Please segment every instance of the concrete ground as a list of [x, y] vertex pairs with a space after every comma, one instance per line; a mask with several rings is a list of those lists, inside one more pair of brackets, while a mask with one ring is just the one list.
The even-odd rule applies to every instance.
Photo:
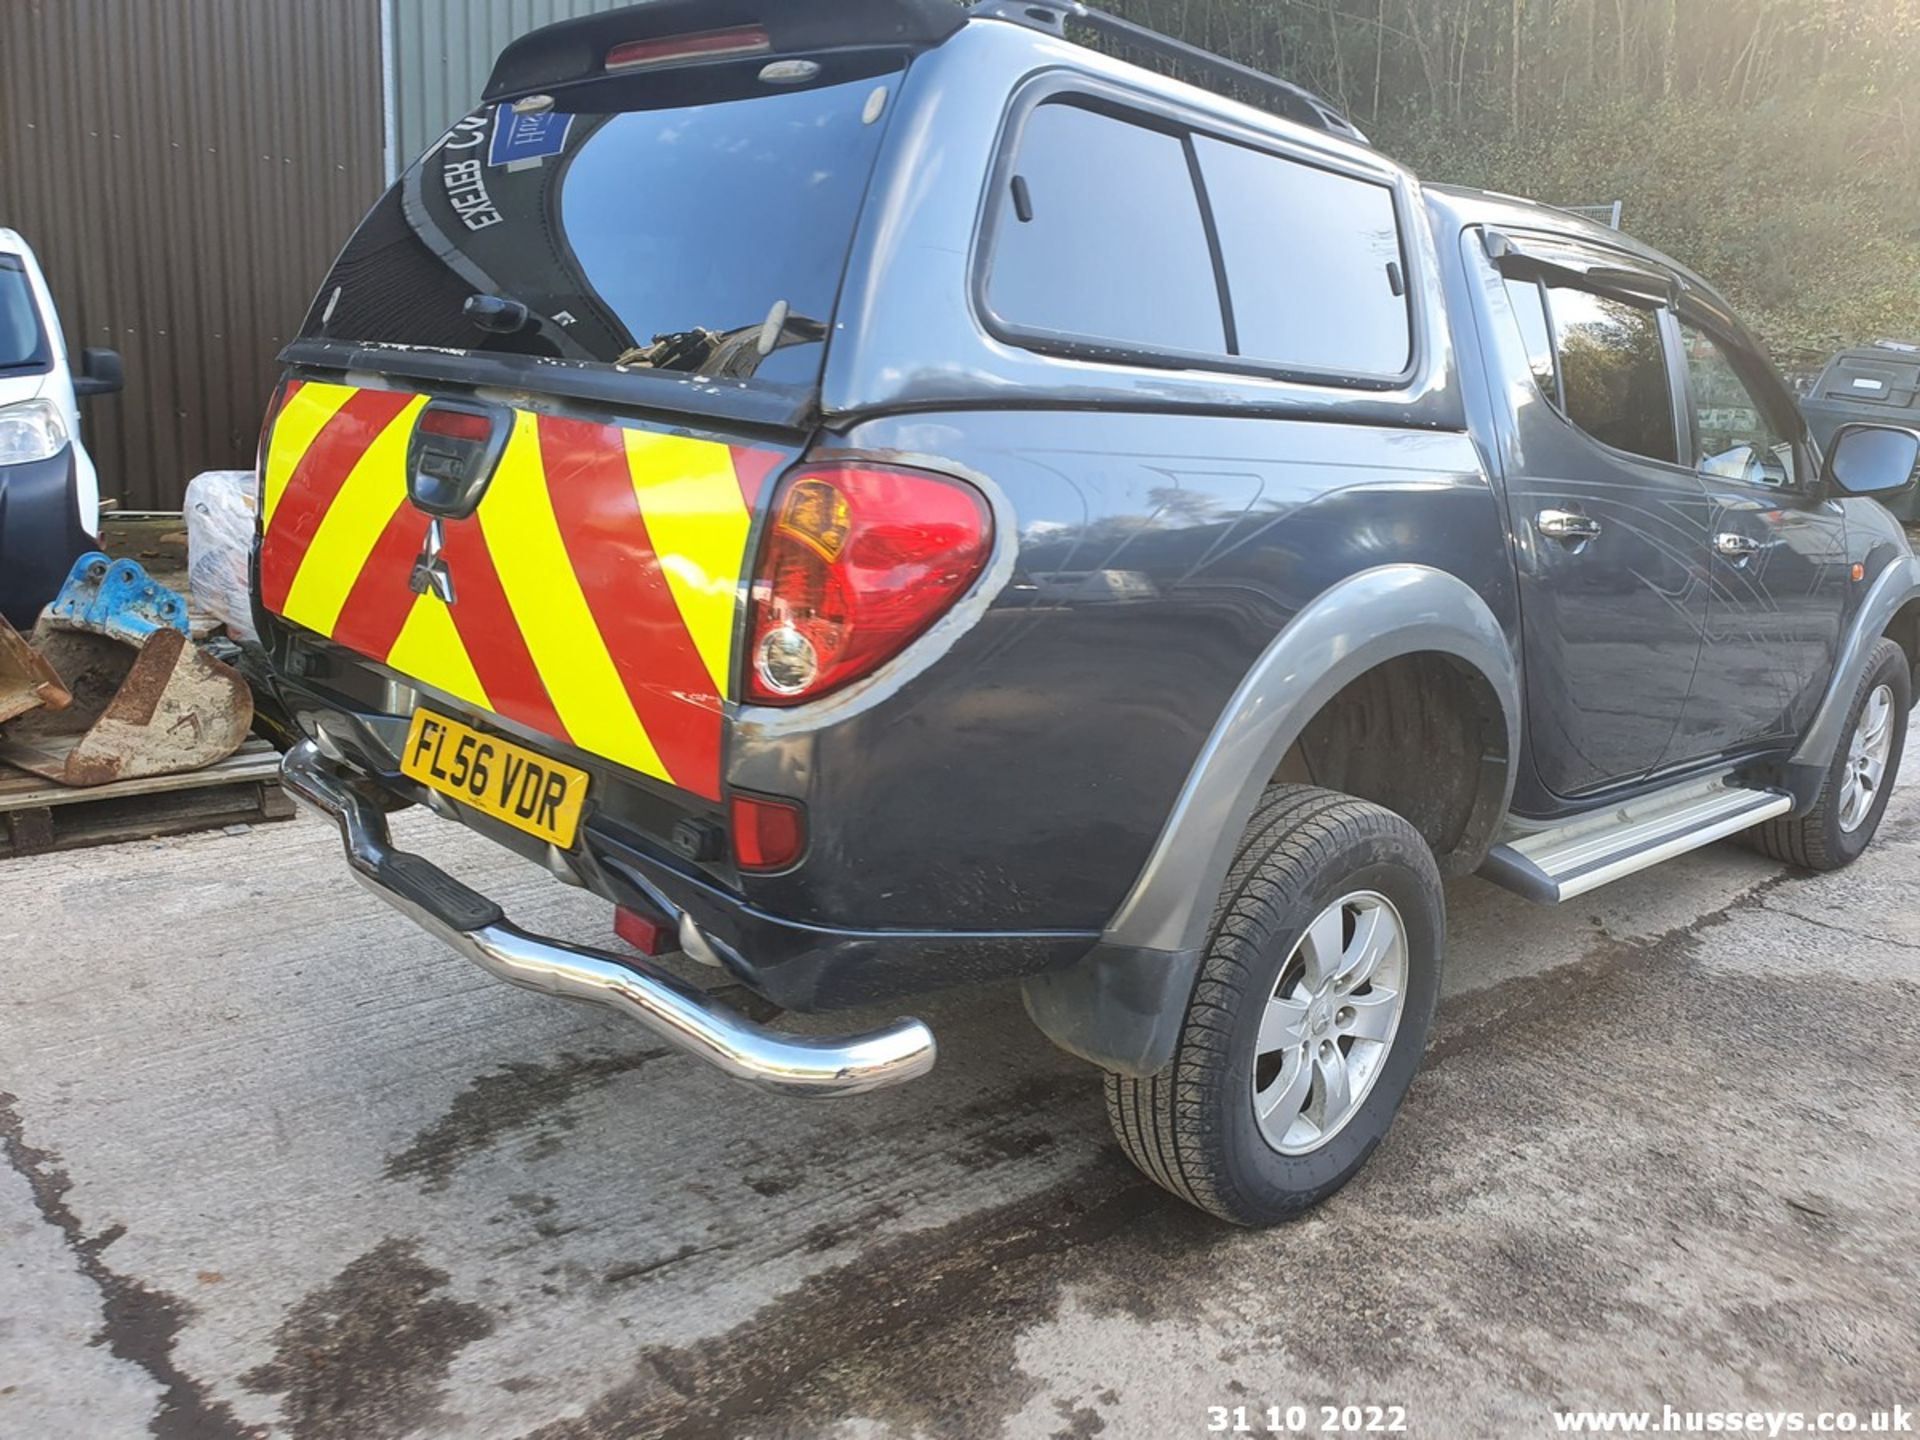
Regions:
[[[1308, 1219], [1270, 1233], [1232, 1232], [1182, 1208], [1130, 1172], [1108, 1139], [1094, 1075], [1037, 1036], [1010, 988], [949, 993], [921, 1008], [943, 1044], [934, 1076], [895, 1092], [833, 1102], [775, 1100], [736, 1087], [606, 1015], [493, 984], [354, 887], [330, 833], [314, 821], [10, 862], [0, 877], [0, 1437], [760, 1436], [1203, 1437], [1209, 1405], [1404, 1404], [1414, 1435], [1547, 1435], [1556, 1407], [1881, 1408], [1920, 1400], [1920, 785], [1906, 786], [1867, 857], [1846, 873], [1810, 879], [1722, 845], [1550, 911], [1469, 880], [1453, 885], [1448, 984], [1431, 1056], [1395, 1129], [1360, 1180]], [[604, 942], [606, 907], [418, 811], [399, 818], [398, 835], [501, 898], [521, 922]]]

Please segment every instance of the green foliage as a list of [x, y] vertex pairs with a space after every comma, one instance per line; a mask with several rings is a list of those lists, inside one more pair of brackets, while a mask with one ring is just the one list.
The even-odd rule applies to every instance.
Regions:
[[1121, 0], [1112, 9], [1316, 89], [1344, 106], [1381, 147], [1429, 180], [1474, 185], [1567, 205], [1623, 201], [1625, 229], [1694, 268], [1723, 290], [1787, 365], [1808, 363], [1840, 345], [1891, 335], [1920, 340], [1920, 0]]

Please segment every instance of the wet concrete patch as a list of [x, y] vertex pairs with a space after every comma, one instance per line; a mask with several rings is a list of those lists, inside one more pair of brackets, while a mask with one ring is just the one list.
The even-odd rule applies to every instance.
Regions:
[[443, 1190], [462, 1161], [488, 1149], [509, 1135], [526, 1135], [530, 1159], [551, 1152], [576, 1122], [566, 1108], [568, 1102], [673, 1053], [663, 1048], [595, 1055], [563, 1055], [550, 1063], [511, 1062], [473, 1080], [438, 1120], [420, 1131], [408, 1145], [388, 1158], [384, 1172], [388, 1180], [419, 1180], [429, 1192]]
[[275, 1358], [240, 1377], [242, 1385], [255, 1393], [281, 1395], [284, 1423], [295, 1440], [375, 1440], [403, 1436], [442, 1417], [443, 1383], [453, 1359], [466, 1346], [492, 1333], [495, 1324], [485, 1308], [441, 1294], [450, 1276], [419, 1259], [417, 1239], [390, 1237], [345, 1267], [333, 1281], [298, 1302], [274, 1332]]
[[[1117, 1317], [1146, 1334], [1167, 1321], [1216, 1335], [1214, 1388], [1263, 1393], [1272, 1374], [1420, 1394], [1478, 1380], [1516, 1392], [1551, 1397], [1603, 1354], [1667, 1378], [1675, 1395], [1702, 1369], [1751, 1376], [1748, 1391], [1883, 1404], [1920, 1354], [1920, 1318], [1902, 1299], [1920, 1278], [1911, 1259], [1890, 1266], [1883, 1246], [1920, 1235], [1867, 1200], [1843, 1200], [1845, 1173], [1808, 1183], [1902, 1117], [1896, 1078], [1920, 1049], [1920, 1017], [1897, 1003], [1898, 982], [1843, 994], [1819, 979], [1733, 974], [1700, 962], [1705, 939], [1761, 905], [1782, 880], [1650, 941], [1605, 941], [1578, 963], [1445, 1004], [1430, 1061], [1395, 1131], [1350, 1189], [1302, 1221], [1262, 1235], [1225, 1229], [1170, 1202], [1113, 1153], [1042, 1195], [876, 1246], [801, 1285], [719, 1340], [644, 1352], [634, 1374], [578, 1419], [541, 1430], [542, 1440], [658, 1435], [807, 1437], [854, 1416], [894, 1433], [966, 1439], [996, 1433], [1048, 1387], [1023, 1361], [1024, 1336], [1045, 1335], [1070, 1294], [1076, 1316]], [[1099, 1434], [1104, 1408], [1073, 1396], [1049, 1398], [1054, 1435]], [[1845, 1042], [1878, 1091], [1828, 1061], [1828, 1045]], [[1037, 1094], [1004, 1136], [1032, 1134], [1049, 1101]], [[1860, 1005], [1881, 1017], [1872, 1036], [1858, 1035]], [[1134, 1416], [1116, 1434], [1160, 1434]], [[1134, 1372], [1115, 1356], [1116, 1389]]]
[[[167, 1433], [410, 1437], [662, 1435], [1150, 1440], [1205, 1433], [1204, 1403], [1408, 1401], [1415, 1436], [1549, 1434], [1555, 1404], [1677, 1403], [1871, 1408], [1920, 1386], [1920, 1074], [1910, 822], [1843, 875], [1791, 880], [1728, 847], [1624, 883], [1571, 910], [1532, 909], [1473, 880], [1450, 885], [1455, 947], [1435, 1046], [1401, 1121], [1355, 1184], [1305, 1221], [1262, 1235], [1222, 1229], [1157, 1192], [1108, 1150], [1097, 1075], [1045, 1048], [1005, 986], [927, 999], [943, 1065], [927, 1083], [824, 1107], [746, 1095], [686, 1061], [629, 1077], [642, 1037], [597, 1014], [479, 985], [422, 939], [418, 967], [392, 963], [412, 937], [381, 911], [362, 916], [351, 880], [316, 886], [302, 820], [263, 840], [195, 842], [246, 867], [245, 892], [211, 882], [180, 900], [180, 846], [21, 862], [0, 879], [0, 916], [67, 946], [55, 966], [0, 952], [14, 1002], [0, 1005], [0, 1087], [23, 1097], [0, 1187], [0, 1240], [15, 1236], [29, 1338], [0, 1319], [2, 1433], [137, 1436], [165, 1391]], [[476, 839], [459, 866], [547, 930], [604, 929], [604, 915]], [[177, 917], [128, 970], [103, 975], [85, 959], [148, 912]], [[352, 1305], [415, 1352], [392, 1365], [338, 1307]], [[105, 1302], [117, 1279], [155, 1300], [128, 1325]], [[402, 1294], [374, 1298], [382, 1267]]]
[[40, 1219], [60, 1232], [80, 1271], [100, 1294], [102, 1325], [93, 1343], [104, 1343], [113, 1354], [139, 1367], [162, 1387], [161, 1399], [148, 1427], [159, 1440], [239, 1440], [255, 1433], [238, 1422], [228, 1406], [212, 1398], [205, 1383], [186, 1374], [173, 1359], [177, 1340], [193, 1309], [183, 1300], [117, 1271], [104, 1259], [105, 1251], [126, 1233], [122, 1224], [89, 1236], [67, 1200], [73, 1182], [55, 1153], [28, 1144], [16, 1097], [0, 1091], [0, 1154], [26, 1180]]
[[[1119, 1234], [1165, 1225], [1170, 1217], [1151, 1190], [1113, 1148], [1089, 1169], [1039, 1196], [868, 1248], [850, 1263], [811, 1278], [717, 1341], [645, 1351], [632, 1378], [597, 1401], [583, 1418], [540, 1429], [537, 1440], [576, 1440], [673, 1435], [678, 1440], [735, 1440], [742, 1434], [797, 1437], [817, 1434], [842, 1415], [855, 1414], [892, 1421], [905, 1432], [978, 1437], [1031, 1392], [1013, 1372], [1013, 1342], [1019, 1328], [1053, 1313], [1061, 1257]], [[1205, 1223], [1174, 1212], [1171, 1221], [1185, 1231]]]

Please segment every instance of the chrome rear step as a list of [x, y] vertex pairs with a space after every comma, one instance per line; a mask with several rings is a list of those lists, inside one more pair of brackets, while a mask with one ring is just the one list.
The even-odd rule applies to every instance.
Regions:
[[[282, 763], [283, 787], [292, 797], [339, 827], [352, 874], [362, 885], [494, 977], [526, 989], [609, 1007], [736, 1079], [773, 1091], [810, 1096], [850, 1095], [896, 1084], [924, 1075], [935, 1063], [935, 1039], [923, 1022], [905, 1017], [876, 1031], [840, 1036], [793, 1034], [768, 1029], [738, 1014], [696, 987], [639, 957], [622, 955], [534, 934], [510, 924], [499, 906], [420, 856], [394, 848], [382, 813], [350, 775], [336, 770], [311, 739], [290, 748]], [[680, 915], [682, 944], [705, 943], [690, 916]]]
[[1536, 902], [1558, 903], [1790, 811], [1794, 801], [1783, 791], [1738, 787], [1718, 777], [1658, 793], [1555, 827], [1513, 835], [1492, 849], [1479, 874]]

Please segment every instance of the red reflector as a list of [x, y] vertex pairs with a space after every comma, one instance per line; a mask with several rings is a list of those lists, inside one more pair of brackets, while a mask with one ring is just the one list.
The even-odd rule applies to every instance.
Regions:
[[804, 811], [798, 804], [736, 793], [731, 800], [732, 841], [737, 865], [742, 871], [769, 871], [785, 869], [797, 862], [807, 845]]
[[493, 426], [491, 417], [485, 414], [429, 407], [422, 411], [416, 422], [416, 429], [424, 433], [464, 441], [483, 443], [490, 438]]
[[846, 465], [803, 469], [786, 477], [775, 497], [773, 516], [759, 555], [754, 585], [748, 695], [761, 704], [792, 704], [810, 700], [870, 673], [915, 639], [971, 587], [985, 566], [991, 550], [992, 521], [985, 499], [972, 485], [922, 471]]
[[707, 59], [764, 52], [770, 48], [770, 39], [765, 31], [756, 25], [619, 44], [609, 51], [605, 61], [605, 68], [610, 71], [635, 68], [697, 58]]
[[676, 948], [677, 942], [667, 923], [657, 918], [623, 907], [615, 907], [614, 930], [618, 937], [645, 955], [658, 956]]

